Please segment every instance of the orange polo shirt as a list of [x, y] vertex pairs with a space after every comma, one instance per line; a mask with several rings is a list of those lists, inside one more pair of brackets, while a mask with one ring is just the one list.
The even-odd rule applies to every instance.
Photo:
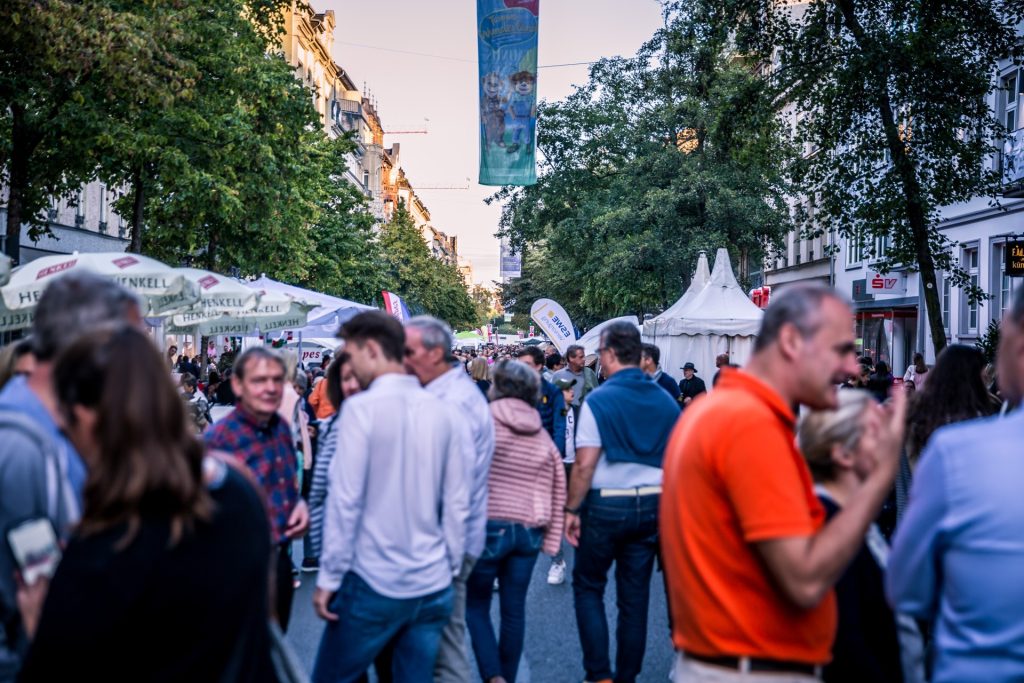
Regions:
[[662, 549], [666, 570], [675, 647], [706, 656], [746, 656], [818, 664], [828, 663], [837, 625], [837, 609], [832, 591], [815, 609], [800, 609], [788, 601], [774, 584], [752, 544], [762, 540], [814, 534], [824, 523], [826, 513], [814, 494], [810, 473], [795, 444], [793, 411], [773, 389], [745, 372], [725, 369], [714, 392], [693, 401], [675, 427], [666, 451], [660, 514]]

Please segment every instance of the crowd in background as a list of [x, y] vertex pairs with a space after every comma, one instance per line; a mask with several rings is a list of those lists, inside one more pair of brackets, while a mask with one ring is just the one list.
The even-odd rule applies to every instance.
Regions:
[[[472, 681], [470, 645], [479, 678], [489, 683], [516, 681], [527, 625], [527, 593], [540, 554], [551, 586], [570, 580], [585, 682], [638, 681], [643, 670], [652, 579], [666, 582], [677, 681], [1024, 681], [1023, 593], [1018, 579], [1024, 551], [1019, 535], [1024, 467], [1017, 456], [1024, 423], [1016, 407], [1024, 394], [1024, 295], [1019, 295], [1003, 323], [997, 362], [989, 366], [978, 348], [950, 345], [930, 367], [919, 353], [899, 379], [885, 361], [857, 356], [848, 303], [828, 289], [796, 285], [773, 298], [751, 357], [739, 369], [722, 353], [709, 386], [690, 362], [678, 381], [661, 368], [658, 347], [643, 343], [635, 325], [614, 323], [603, 331], [598, 352], [533, 344], [459, 349], [446, 323], [424, 316], [402, 324], [383, 312], [362, 313], [341, 325], [339, 348], [316, 367], [301, 367], [296, 354], [259, 345], [205, 361], [158, 348], [145, 329], [138, 300], [113, 282], [84, 273], [54, 279], [39, 303], [31, 336], [0, 350], [0, 526], [7, 537], [0, 559], [0, 681], [61, 679], [269, 681], [288, 678], [281, 631], [288, 628], [300, 572], [316, 573], [313, 609], [326, 623], [311, 677], [319, 681]], [[38, 519], [50, 525], [60, 544], [20, 553], [10, 531]], [[610, 578], [616, 582], [617, 627], [612, 648], [604, 595]], [[56, 548], [61, 560], [52, 576], [29, 571]], [[498, 626], [491, 619], [495, 589], [500, 606]], [[231, 406], [214, 420], [215, 405]]]

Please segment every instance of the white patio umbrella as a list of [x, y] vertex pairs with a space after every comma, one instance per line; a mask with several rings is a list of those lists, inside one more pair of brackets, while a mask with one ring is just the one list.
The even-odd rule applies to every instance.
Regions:
[[191, 305], [171, 312], [173, 317], [175, 327], [193, 326], [228, 315], [237, 314], [256, 310], [261, 298], [261, 292], [235, 279], [211, 271], [192, 268], [176, 268], [176, 272], [180, 273], [199, 288], [199, 300]]
[[69, 255], [53, 255], [34, 260], [19, 267], [12, 272], [9, 283], [0, 289], [4, 303], [12, 312], [35, 308], [49, 282], [63, 274], [77, 270], [87, 270], [110, 278], [139, 295], [145, 302], [148, 315], [159, 315], [191, 304], [199, 300], [199, 287], [183, 275], [160, 261], [142, 255], [120, 252], [103, 252], [99, 253], [77, 253]]
[[228, 313], [198, 321], [189, 313], [174, 315], [167, 330], [172, 333], [194, 333], [204, 336], [212, 336], [227, 335], [231, 336], [259, 334], [282, 329], [302, 328], [306, 323], [309, 311], [316, 307], [315, 303], [296, 300], [287, 294], [271, 292], [261, 292], [258, 304], [250, 310]]
[[0, 332], [8, 332], [17, 330], [31, 328], [34, 318], [34, 309], [28, 309], [16, 311], [12, 311], [4, 305], [2, 299], [0, 299]]

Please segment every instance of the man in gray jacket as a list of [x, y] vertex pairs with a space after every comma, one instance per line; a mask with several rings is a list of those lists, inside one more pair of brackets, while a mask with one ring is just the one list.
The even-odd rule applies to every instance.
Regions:
[[[0, 392], [0, 532], [5, 533], [16, 523], [34, 518], [48, 518], [62, 538], [79, 518], [87, 468], [73, 447], [60, 431], [55, 393], [51, 383], [53, 365], [58, 354], [82, 335], [105, 325], [142, 324], [139, 300], [130, 292], [108, 279], [90, 273], [76, 272], [57, 277], [44, 291], [35, 313], [32, 342], [36, 365], [30, 377], [14, 377]], [[27, 644], [16, 605], [15, 562], [6, 543], [0, 544], [0, 683], [15, 680]]]

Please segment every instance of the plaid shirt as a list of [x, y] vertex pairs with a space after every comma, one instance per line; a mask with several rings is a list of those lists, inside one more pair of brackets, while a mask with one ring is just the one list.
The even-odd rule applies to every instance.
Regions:
[[262, 422], [239, 406], [228, 415], [213, 425], [205, 434], [205, 442], [210, 449], [223, 451], [231, 454], [243, 461], [255, 475], [265, 492], [273, 537], [276, 543], [284, 543], [288, 540], [285, 534], [289, 517], [299, 500], [297, 472], [297, 460], [289, 427], [277, 414], [273, 415], [268, 422]]

